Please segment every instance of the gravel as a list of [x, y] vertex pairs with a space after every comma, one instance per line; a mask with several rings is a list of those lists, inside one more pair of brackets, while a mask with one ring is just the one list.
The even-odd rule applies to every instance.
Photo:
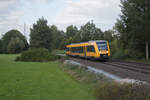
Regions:
[[106, 62], [105, 63], [100, 61], [93, 61], [85, 59], [77, 58], [70, 57], [69, 60], [72, 60], [85, 65], [87, 66], [91, 66], [97, 69], [99, 69], [114, 75], [117, 76], [121, 77], [119, 78], [128, 79], [133, 79], [137, 80], [150, 82], [150, 75], [148, 75], [138, 72], [133, 71], [126, 69], [119, 68], [114, 66], [105, 64]]

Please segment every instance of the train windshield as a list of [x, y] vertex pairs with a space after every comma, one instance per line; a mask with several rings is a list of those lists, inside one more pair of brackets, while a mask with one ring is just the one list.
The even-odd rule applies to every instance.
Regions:
[[99, 51], [104, 50], [108, 50], [107, 43], [108, 42], [96, 42], [96, 43], [98, 47]]

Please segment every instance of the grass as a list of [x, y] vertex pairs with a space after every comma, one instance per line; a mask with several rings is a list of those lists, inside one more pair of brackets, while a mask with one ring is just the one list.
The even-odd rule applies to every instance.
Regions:
[[87, 69], [83, 67], [83, 68], [76, 65], [71, 65], [69, 64], [65, 65], [65, 63], [62, 67], [62, 70], [69, 74], [72, 78], [87, 86], [94, 88], [95, 88], [96, 85], [99, 85], [99, 82], [103, 81], [107, 82], [112, 80], [111, 79], [106, 77], [107, 76], [105, 76], [101, 74], [94, 74], [93, 72], [87, 71]]
[[53, 54], [65, 54], [67, 52], [64, 50], [55, 50], [54, 49]]
[[84, 85], [88, 86], [93, 93], [97, 99], [98, 100], [150, 100], [150, 88], [149, 84], [140, 83], [128, 84], [123, 83], [121, 84], [110, 79], [102, 75], [93, 74], [93, 73], [87, 71], [86, 68], [85, 68], [78, 66], [68, 65], [64, 65], [62, 68], [64, 71], [68, 73], [71, 77]]
[[55, 62], [42, 63], [26, 62], [14, 62], [16, 55], [0, 55], [0, 100], [92, 100], [96, 99], [94, 97], [86, 87], [80, 84], [62, 71], [59, 67], [59, 63], [55, 61]]
[[97, 97], [97, 96], [95, 92], [97, 92], [96, 88], [100, 86], [98, 85], [103, 85], [100, 83], [105, 82], [112, 82], [112, 79], [109, 78], [101, 74], [96, 74], [92, 72], [88, 71], [87, 70], [85, 67], [81, 67], [76, 65], [64, 64], [61, 66], [61, 69], [65, 72], [70, 76], [71, 76], [71, 78], [75, 80], [84, 86], [86, 86], [91, 93], [92, 94], [93, 94], [96, 99]]
[[150, 86], [147, 84], [140, 83], [128, 84], [120, 84], [116, 82], [108, 83], [104, 82], [106, 83], [101, 83], [101, 85], [97, 86], [97, 88], [96, 92], [98, 100], [150, 100]]

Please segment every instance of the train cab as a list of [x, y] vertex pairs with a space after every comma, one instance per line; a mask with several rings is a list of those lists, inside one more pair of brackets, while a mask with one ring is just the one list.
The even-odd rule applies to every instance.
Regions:
[[108, 42], [106, 40], [102, 40], [100, 41], [96, 41], [96, 43], [100, 56], [100, 58], [107, 59], [109, 59], [110, 54], [110, 50]]

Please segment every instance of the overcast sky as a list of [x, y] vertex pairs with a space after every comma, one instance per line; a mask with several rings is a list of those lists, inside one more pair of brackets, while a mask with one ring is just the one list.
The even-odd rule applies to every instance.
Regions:
[[120, 1], [121, 0], [0, 0], [0, 35], [3, 34], [12, 29], [17, 29], [23, 33], [24, 25], [25, 22], [26, 24], [26, 34], [28, 35], [30, 31], [29, 30], [33, 23], [35, 23], [38, 19], [39, 18], [43, 17], [48, 20], [49, 25], [55, 24], [59, 29], [64, 30], [68, 26], [72, 24], [77, 26], [79, 27], [87, 22], [91, 20], [93, 20], [97, 27], [101, 28], [103, 31], [109, 29], [111, 29], [116, 21], [116, 19], [120, 13], [120, 7], [119, 9]]

